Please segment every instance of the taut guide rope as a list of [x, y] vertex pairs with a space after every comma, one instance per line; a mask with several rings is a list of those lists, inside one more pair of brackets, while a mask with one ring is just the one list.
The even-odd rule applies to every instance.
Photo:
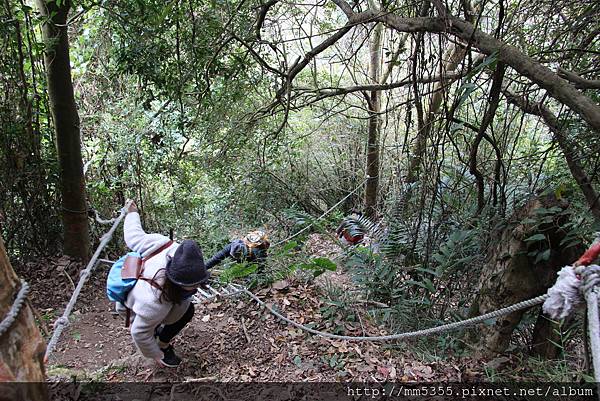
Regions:
[[386, 341], [397, 340], [430, 335], [474, 325], [483, 321], [521, 310], [543, 303], [548, 296], [547, 294], [542, 295], [532, 299], [526, 300], [510, 306], [482, 315], [468, 319], [426, 329], [414, 331], [381, 336], [351, 336], [337, 335], [309, 328], [284, 316], [270, 307], [249, 290], [245, 289], [244, 293], [249, 296], [275, 316], [297, 328], [318, 336], [335, 339], [351, 341]]
[[[369, 177], [362, 182], [353, 190], [350, 192], [343, 198], [327, 210], [314, 221], [318, 221], [322, 219], [326, 216], [332, 211], [340, 205], [353, 194], [357, 191], [367, 182]], [[290, 236], [282, 240], [277, 242], [272, 245], [274, 247], [278, 246], [294, 238], [310, 228], [315, 223], [313, 222], [308, 225], [302, 229]]]

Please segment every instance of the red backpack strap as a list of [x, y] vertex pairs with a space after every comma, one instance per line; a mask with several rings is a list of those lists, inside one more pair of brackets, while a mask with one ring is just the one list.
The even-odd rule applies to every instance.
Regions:
[[[146, 257], [142, 258], [141, 265], [138, 271], [137, 278], [138, 280], [142, 280], [147, 282], [154, 287], [162, 291], [162, 287], [152, 279], [149, 279], [142, 276], [144, 271], [144, 264], [146, 261], [159, 254], [172, 245], [174, 241], [170, 240], [162, 246], [156, 250]], [[126, 306], [126, 319], [125, 326], [127, 329], [130, 325], [131, 310]]]
[[152, 279], [151, 279], [144, 277], [140, 277], [139, 280], [142, 280], [147, 282], [153, 287], [162, 291], [162, 287], [155, 281]]
[[171, 246], [174, 242], [175, 241], [170, 240], [162, 246], [153, 252], [149, 255], [143, 258], [143, 262], [144, 262], [159, 254]]
[[153, 280], [149, 280], [143, 277], [144, 267], [146, 261], [159, 254], [168, 248], [172, 245], [174, 241], [169, 241], [146, 257], [143, 258], [141, 264], [141, 268], [139, 269], [139, 273], [137, 277], [135, 278], [150, 282], [153, 286], [162, 290], [163, 289], [156, 285], [155, 284]]
[[171, 246], [175, 242], [171, 240], [146, 257], [142, 259], [142, 264], [139, 275], [136, 279], [141, 280], [148, 282], [153, 287], [162, 291], [162, 287], [158, 283], [152, 279], [147, 278], [143, 277], [144, 267], [145, 262], [155, 256], [159, 254]]
[[172, 245], [174, 241], [168, 241], [168, 242], [146, 257], [142, 259], [142, 264], [137, 279], [140, 279], [146, 281], [156, 288], [162, 290], [162, 288], [152, 279], [148, 279], [144, 277], [143, 276], [145, 262], [152, 258], [153, 257], [159, 254]]

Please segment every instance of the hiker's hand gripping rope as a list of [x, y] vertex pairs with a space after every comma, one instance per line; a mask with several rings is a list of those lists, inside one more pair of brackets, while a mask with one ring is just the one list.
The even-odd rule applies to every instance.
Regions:
[[127, 212], [127, 213], [138, 212], [138, 209], [136, 204], [134, 200], [133, 200], [130, 199], [126, 201], [124, 208]]

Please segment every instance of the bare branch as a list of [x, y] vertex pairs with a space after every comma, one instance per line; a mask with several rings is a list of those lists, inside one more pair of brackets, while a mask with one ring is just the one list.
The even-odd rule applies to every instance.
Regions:
[[576, 148], [566, 133], [562, 129], [558, 119], [550, 110], [548, 107], [540, 103], [536, 103], [530, 102], [527, 98], [518, 96], [512, 93], [505, 87], [502, 92], [506, 97], [509, 103], [514, 104], [527, 114], [535, 115], [541, 117], [544, 122], [553, 134], [565, 157], [565, 159], [573, 177], [578, 184], [588, 204], [590, 210], [597, 219], [600, 219], [600, 196], [592, 185], [591, 180], [580, 163]]
[[466, 72], [462, 73], [457, 73], [447, 74], [443, 76], [439, 76], [425, 77], [420, 79], [414, 80], [407, 79], [397, 82], [386, 84], [368, 84], [339, 88], [320, 88], [312, 90], [305, 90], [305, 92], [311, 91], [318, 96], [317, 99], [320, 100], [330, 97], [349, 94], [350, 93], [362, 91], [375, 91], [388, 90], [410, 85], [414, 83], [427, 83], [443, 81], [447, 80], [452, 81], [457, 79], [466, 74]]
[[258, 61], [261, 66], [267, 70], [279, 76], [285, 76], [285, 74], [279, 70], [271, 66], [255, 51], [253, 47], [234, 33], [231, 33], [231, 38], [236, 40], [246, 48], [256, 61]]
[[484, 115], [477, 134], [470, 151], [469, 166], [469, 171], [475, 177], [478, 191], [478, 213], [480, 213], [484, 206], [484, 178], [477, 166], [477, 155], [479, 145], [484, 136], [487, 129], [492, 122], [499, 104], [503, 78], [504, 78], [505, 66], [503, 63], [498, 63], [494, 75], [489, 97], [489, 105]]
[[362, 24], [376, 21], [385, 23], [392, 28], [402, 32], [419, 32], [448, 33], [460, 38], [487, 55], [498, 54], [498, 60], [505, 63], [521, 74], [548, 91], [550, 95], [576, 112], [595, 129], [600, 131], [600, 107], [588, 97], [579, 91], [566, 80], [553, 73], [550, 69], [531, 58], [515, 47], [477, 29], [470, 23], [454, 16], [449, 16], [445, 19], [441, 18], [425, 17], [406, 18], [387, 12], [376, 12], [369, 10], [358, 13], [353, 12], [351, 6], [344, 0], [331, 0], [348, 16], [349, 22], [356, 24]]
[[266, 3], [261, 5], [259, 10], [258, 13], [257, 21], [255, 30], [257, 39], [261, 40], [261, 30], [267, 14], [270, 8], [276, 4], [279, 0], [271, 0]]

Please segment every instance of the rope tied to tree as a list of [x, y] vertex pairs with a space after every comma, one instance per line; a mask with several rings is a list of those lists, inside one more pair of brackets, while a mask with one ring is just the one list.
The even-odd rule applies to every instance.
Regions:
[[95, 215], [95, 220], [100, 224], [113, 224], [116, 220], [118, 218], [105, 219], [101, 218], [97, 210], [93, 209], [92, 209]]
[[4, 335], [16, 320], [26, 300], [27, 295], [29, 292], [30, 288], [29, 284], [25, 281], [21, 281], [21, 287], [10, 309], [0, 324], [0, 336]]
[[98, 211], [92, 208], [89, 208], [85, 210], [75, 210], [67, 208], [63, 206], [62, 210], [68, 213], [75, 214], [83, 214], [90, 215], [90, 212], [93, 212], [95, 219], [96, 222], [100, 224], [106, 224], [104, 225], [112, 224], [116, 221], [117, 217], [109, 219], [104, 219], [99, 215]]

